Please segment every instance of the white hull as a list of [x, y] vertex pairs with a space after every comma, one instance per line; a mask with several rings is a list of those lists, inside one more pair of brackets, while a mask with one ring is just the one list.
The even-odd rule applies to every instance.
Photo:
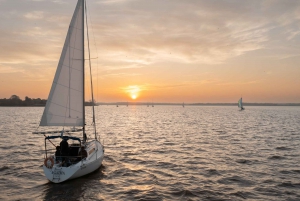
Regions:
[[80, 177], [90, 173], [96, 170], [101, 166], [103, 159], [104, 155], [104, 151], [103, 147], [99, 141], [95, 140], [92, 141], [87, 143], [85, 151], [86, 150], [88, 154], [87, 158], [86, 158], [75, 164], [71, 165], [68, 167], [63, 167], [59, 164], [54, 164], [52, 168], [48, 168], [44, 165], [43, 164], [43, 168], [46, 178], [47, 176], [47, 179], [54, 183], [60, 183], [65, 181], [68, 180]]

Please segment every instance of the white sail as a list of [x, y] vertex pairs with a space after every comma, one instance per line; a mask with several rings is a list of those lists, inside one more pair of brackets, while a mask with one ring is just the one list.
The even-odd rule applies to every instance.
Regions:
[[84, 19], [83, 15], [84, 9], [83, 0], [78, 0], [69, 28], [58, 65], [47, 102], [44, 111], [40, 124], [40, 126], [84, 126], [84, 52]]
[[242, 109], [240, 110], [244, 110], [244, 109], [242, 101], [242, 98], [240, 98], [238, 102], [238, 107]]

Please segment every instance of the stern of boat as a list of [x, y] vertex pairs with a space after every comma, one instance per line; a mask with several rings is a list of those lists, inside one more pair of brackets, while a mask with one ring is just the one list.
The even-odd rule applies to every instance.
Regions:
[[65, 181], [69, 179], [77, 172], [79, 168], [75, 166], [73, 167], [61, 167], [57, 165], [55, 165], [51, 168], [49, 168], [44, 165], [43, 166], [44, 173], [48, 180], [49, 180], [54, 183], [60, 183]]

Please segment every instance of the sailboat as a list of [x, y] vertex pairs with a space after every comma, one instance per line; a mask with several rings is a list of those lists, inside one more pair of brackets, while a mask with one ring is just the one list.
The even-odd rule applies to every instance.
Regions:
[[[77, 178], [90, 173], [96, 170], [101, 166], [104, 156], [104, 147], [97, 138], [94, 104], [92, 104], [92, 122], [94, 139], [88, 140], [85, 127], [86, 123], [85, 116], [85, 51], [84, 47], [85, 39], [85, 21], [87, 21], [85, 0], [78, 0], [73, 16], [71, 20], [54, 79], [42, 117], [40, 122], [40, 126], [54, 126], [63, 127], [62, 130], [46, 132], [32, 132], [35, 134], [44, 134], [45, 138], [45, 157], [43, 167], [44, 173], [47, 179], [54, 183], [60, 183], [72, 179]], [[92, 102], [94, 102], [91, 69], [90, 52], [88, 52], [89, 59], [89, 67], [91, 84]], [[55, 146], [55, 140], [61, 141], [59, 146]], [[55, 154], [49, 151], [52, 147], [54, 151], [56, 150]], [[87, 40], [88, 38], [88, 26], [86, 25]], [[73, 127], [69, 131], [64, 127]], [[82, 137], [75, 137], [81, 134], [82, 132]], [[89, 39], [88, 41], [88, 51], [89, 49]], [[46, 136], [46, 134], [51, 134], [51, 136]]]
[[242, 112], [243, 109], [244, 110], [243, 104], [242, 101], [242, 97], [241, 97], [238, 102], [238, 106]]

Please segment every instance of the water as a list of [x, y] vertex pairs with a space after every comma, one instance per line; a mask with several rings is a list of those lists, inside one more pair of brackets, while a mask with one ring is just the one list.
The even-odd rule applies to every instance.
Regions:
[[[239, 112], [237, 107], [225, 106], [163, 106], [148, 107], [144, 106], [100, 106], [96, 108], [98, 129], [105, 146], [105, 157], [102, 166], [95, 172], [86, 176], [60, 184], [53, 184], [44, 177], [42, 166], [44, 155], [44, 136], [31, 134], [32, 131], [36, 131], [44, 108], [34, 107], [14, 108], [0, 107], [0, 130], [1, 134], [0, 149], [0, 200], [281, 200], [300, 200], [300, 107], [247, 107], [245, 111]], [[87, 124], [90, 125], [90, 107], [87, 107]]]

